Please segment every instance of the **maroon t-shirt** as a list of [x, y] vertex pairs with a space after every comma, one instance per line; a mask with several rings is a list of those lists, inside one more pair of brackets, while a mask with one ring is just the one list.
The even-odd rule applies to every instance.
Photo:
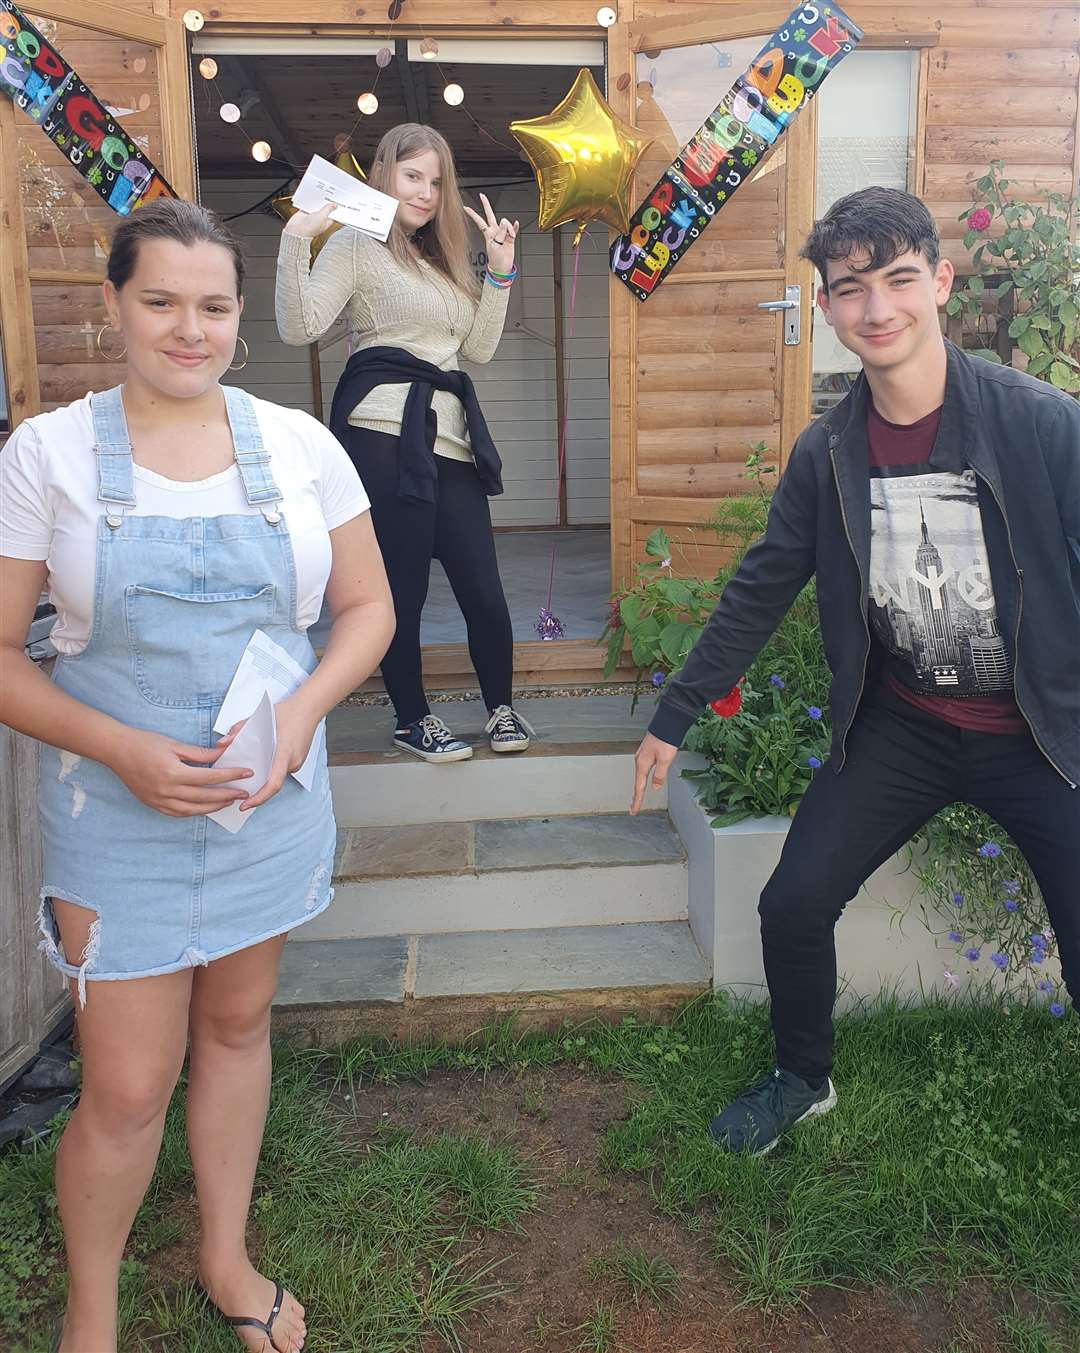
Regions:
[[1015, 734], [1029, 731], [1015, 700], [1011, 659], [999, 627], [973, 474], [942, 471], [929, 462], [940, 425], [940, 408], [912, 425], [895, 425], [882, 418], [870, 402], [867, 419], [871, 485], [871, 553], [868, 613], [873, 639], [884, 651], [884, 681], [900, 697], [931, 715], [964, 729], [988, 733]]

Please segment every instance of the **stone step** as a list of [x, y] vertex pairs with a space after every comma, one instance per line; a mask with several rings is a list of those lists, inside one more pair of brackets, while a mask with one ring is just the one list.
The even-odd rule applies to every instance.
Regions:
[[708, 989], [710, 971], [685, 921], [462, 932], [433, 935], [398, 934], [367, 940], [299, 940], [307, 925], [285, 947], [274, 1011], [275, 1029], [300, 1034], [320, 1046], [364, 1033], [400, 1039], [466, 1036], [494, 1019], [515, 1014], [523, 1027], [556, 1027], [563, 1019], [620, 1018], [630, 1010], [651, 1018], [662, 1018], [682, 1002]]
[[[578, 698], [531, 698], [520, 701], [520, 710], [537, 731], [533, 746], [524, 754], [492, 754], [482, 731], [487, 712], [479, 700], [442, 701], [432, 710], [475, 749], [473, 760], [436, 767], [392, 747], [393, 715], [387, 707], [349, 704], [336, 708], [327, 720], [327, 743], [335, 810], [340, 826], [373, 827], [558, 814], [626, 812], [632, 794], [634, 753], [654, 708], [651, 700], [643, 699], [632, 715], [627, 695]], [[666, 792], [652, 794], [649, 806], [658, 810], [666, 807]]]
[[449, 822], [400, 827], [346, 829], [339, 833], [334, 905], [297, 932], [300, 941], [512, 929], [680, 920], [686, 918], [688, 890], [685, 851], [666, 814], [648, 813], [635, 818], [620, 814]]

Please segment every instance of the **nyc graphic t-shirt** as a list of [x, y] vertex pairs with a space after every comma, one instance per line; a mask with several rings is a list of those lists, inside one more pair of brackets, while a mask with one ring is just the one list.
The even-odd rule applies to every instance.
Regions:
[[871, 549], [868, 611], [872, 637], [885, 651], [885, 680], [892, 690], [910, 703], [954, 725], [974, 731], [1014, 734], [1028, 731], [1015, 701], [1011, 660], [998, 621], [973, 472], [952, 473], [929, 464], [940, 421], [940, 408], [913, 425], [899, 426], [885, 421], [871, 403], [866, 417], [870, 460]]

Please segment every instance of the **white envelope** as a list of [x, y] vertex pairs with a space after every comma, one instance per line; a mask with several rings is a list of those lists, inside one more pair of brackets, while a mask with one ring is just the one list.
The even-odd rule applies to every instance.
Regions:
[[[247, 768], [252, 770], [252, 776], [228, 782], [225, 787], [238, 786], [253, 795], [264, 786], [269, 776], [276, 750], [276, 726], [273, 705], [268, 691], [264, 691], [262, 697], [233, 742], [220, 756], [214, 764], [216, 768]], [[232, 834], [239, 832], [256, 809], [241, 813], [238, 802], [206, 815]]]
[[312, 159], [292, 197], [293, 205], [301, 211], [316, 212], [328, 202], [336, 204], [330, 219], [354, 227], [371, 236], [385, 242], [388, 237], [399, 204], [398, 199], [374, 189], [367, 184], [350, 176], [330, 162], [317, 155]]

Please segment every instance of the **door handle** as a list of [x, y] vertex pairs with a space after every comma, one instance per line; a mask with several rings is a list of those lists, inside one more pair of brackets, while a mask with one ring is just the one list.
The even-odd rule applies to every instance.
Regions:
[[785, 287], [785, 295], [783, 299], [758, 303], [757, 308], [767, 312], [784, 314], [784, 345], [789, 346], [799, 345], [801, 338], [801, 285], [790, 285]]

